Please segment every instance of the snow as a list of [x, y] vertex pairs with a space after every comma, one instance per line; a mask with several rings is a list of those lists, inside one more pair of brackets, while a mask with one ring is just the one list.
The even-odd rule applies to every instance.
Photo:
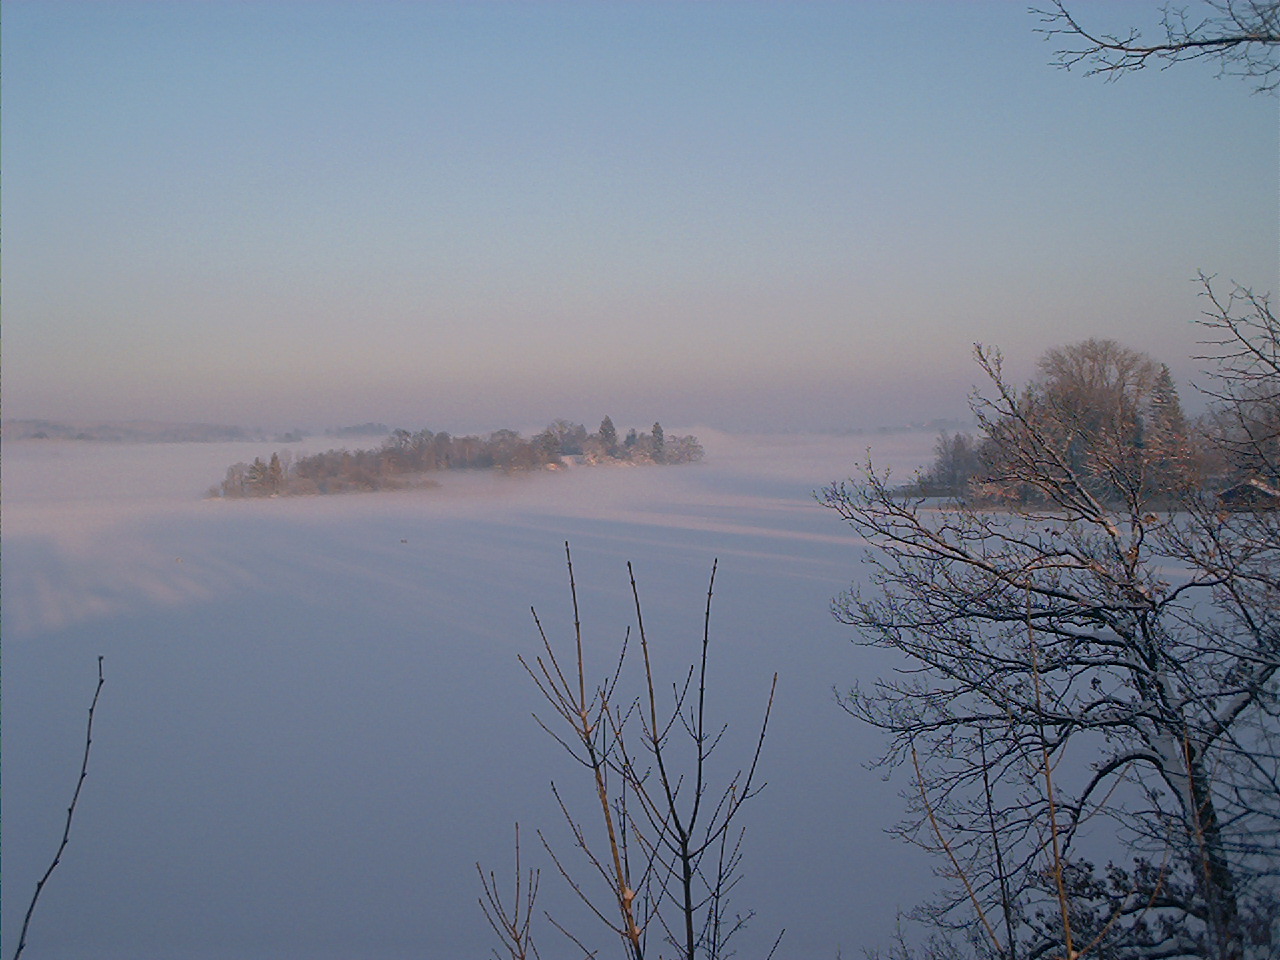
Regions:
[[[447, 473], [440, 488], [381, 494], [227, 502], [202, 499], [231, 463], [271, 453], [267, 444], [121, 444], [11, 440], [3, 456], [4, 953], [11, 953], [31, 890], [55, 850], [76, 776], [99, 653], [106, 672], [88, 777], [67, 853], [39, 902], [27, 955], [178, 958], [481, 957], [494, 944], [477, 905], [476, 861], [510, 878], [512, 823], [521, 821], [527, 861], [544, 867], [540, 904], [610, 950], [609, 937], [581, 913], [532, 838], [537, 827], [572, 861], [570, 838], [548, 791], [551, 779], [587, 817], [591, 785], [531, 719], [539, 698], [515, 657], [537, 652], [531, 604], [555, 639], [568, 640], [571, 621], [562, 543], [571, 541], [591, 660], [601, 675], [632, 616], [625, 563], [632, 560], [661, 671], [674, 680], [696, 652], [711, 561], [719, 557], [712, 630], [711, 711], [733, 726], [722, 750], [745, 760], [774, 670], [780, 687], [761, 769], [770, 786], [747, 809], [746, 875], [733, 903], [758, 912], [739, 946], [763, 954], [781, 926], [788, 930], [780, 956], [825, 956], [888, 943], [895, 916], [929, 892], [928, 863], [883, 834], [900, 808], [895, 788], [861, 767], [876, 754], [880, 738], [841, 712], [831, 690], [888, 668], [828, 616], [829, 600], [861, 572], [862, 544], [810, 496], [814, 489], [855, 472], [867, 449], [902, 476], [929, 457], [932, 435], [741, 437], [692, 428], [708, 450], [705, 464], [628, 470], [580, 469], [523, 476]], [[563, 952], [562, 939], [544, 923], [544, 956]]]

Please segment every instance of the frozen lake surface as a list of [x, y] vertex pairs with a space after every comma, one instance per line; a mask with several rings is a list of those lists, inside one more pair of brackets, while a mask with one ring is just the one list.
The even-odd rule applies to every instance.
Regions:
[[[201, 499], [232, 462], [270, 454], [268, 444], [145, 445], [15, 440], [3, 448], [4, 954], [11, 955], [30, 893], [56, 848], [83, 749], [85, 714], [103, 654], [106, 674], [88, 777], [67, 853], [40, 901], [29, 938], [28, 957], [163, 958], [481, 958], [495, 945], [478, 907], [477, 860], [509, 878], [512, 826], [518, 819], [543, 877], [539, 904], [611, 954], [609, 935], [585, 919], [531, 837], [538, 827], [571, 859], [570, 838], [548, 789], [552, 779], [587, 818], [591, 784], [529, 717], [541, 703], [515, 657], [538, 652], [531, 604], [555, 639], [572, 640], [563, 541], [572, 543], [585, 631], [601, 675], [632, 617], [625, 562], [633, 561], [661, 674], [675, 680], [696, 654], [711, 561], [720, 558], [712, 628], [710, 711], [733, 726], [724, 750], [745, 761], [774, 670], [780, 685], [761, 769], [768, 788], [746, 809], [745, 875], [733, 904], [757, 915], [738, 943], [741, 957], [762, 956], [782, 926], [788, 930], [778, 957], [821, 958], [889, 944], [897, 910], [913, 907], [931, 887], [925, 858], [883, 835], [901, 808], [896, 784], [864, 770], [880, 739], [841, 711], [831, 690], [892, 667], [854, 644], [827, 611], [831, 598], [862, 573], [863, 545], [810, 495], [815, 488], [855, 473], [868, 448], [901, 476], [930, 458], [933, 435], [736, 437], [695, 429], [707, 450], [706, 464], [666, 468], [598, 467], [527, 476], [449, 473], [437, 490], [231, 503]], [[543, 956], [566, 955], [564, 938], [543, 924]]]

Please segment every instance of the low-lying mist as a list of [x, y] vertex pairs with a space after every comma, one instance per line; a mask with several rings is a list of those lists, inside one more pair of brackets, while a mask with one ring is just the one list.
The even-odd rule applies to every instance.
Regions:
[[[202, 498], [228, 463], [271, 453], [266, 444], [98, 444], [43, 440], [6, 443], [4, 467], [5, 951], [10, 953], [33, 886], [55, 850], [77, 769], [99, 653], [107, 670], [87, 781], [67, 854], [42, 897], [30, 933], [31, 955], [214, 957], [484, 956], [492, 943], [479, 908], [475, 861], [509, 876], [513, 822], [541, 830], [572, 861], [571, 838], [548, 790], [553, 779], [569, 803], [590, 803], [590, 784], [530, 718], [540, 701], [515, 657], [537, 652], [532, 604], [555, 642], [572, 638], [563, 542], [571, 541], [591, 665], [605, 672], [633, 617], [625, 561], [633, 561], [660, 675], [675, 681], [696, 654], [712, 560], [720, 558], [712, 623], [710, 709], [730, 726], [725, 762], [745, 756], [776, 669], [780, 686], [761, 768], [768, 787], [747, 810], [746, 878], [733, 896], [736, 909], [758, 911], [739, 947], [762, 954], [785, 925], [782, 956], [827, 956], [889, 941], [896, 911], [920, 901], [929, 865], [882, 834], [898, 810], [894, 786], [863, 769], [879, 740], [840, 711], [831, 689], [891, 668], [855, 646], [827, 612], [830, 599], [861, 574], [861, 545], [810, 498], [812, 489], [855, 473], [870, 441], [864, 436], [733, 436], [697, 428], [707, 462], [670, 468], [598, 467], [519, 475], [449, 472], [434, 490], [226, 502]], [[875, 460], [904, 476], [929, 458], [931, 434], [872, 436]], [[609, 937], [582, 913], [547, 861], [539, 904], [599, 944]], [[548, 927], [541, 936], [551, 954], [560, 936]], [[320, 437], [304, 449], [334, 446]]]

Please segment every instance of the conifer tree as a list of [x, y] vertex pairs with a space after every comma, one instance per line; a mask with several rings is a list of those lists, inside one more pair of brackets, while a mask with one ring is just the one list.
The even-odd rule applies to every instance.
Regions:
[[285, 476], [284, 470], [278, 453], [273, 452], [267, 469], [266, 484], [270, 492], [274, 494], [283, 491]]
[[617, 451], [618, 441], [617, 432], [612, 420], [609, 416], [605, 416], [601, 423], [599, 430], [598, 437], [606, 453], [610, 456], [615, 456]]

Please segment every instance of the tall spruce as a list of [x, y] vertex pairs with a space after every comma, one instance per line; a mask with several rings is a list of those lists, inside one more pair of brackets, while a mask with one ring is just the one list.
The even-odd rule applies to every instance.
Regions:
[[610, 417], [606, 415], [601, 423], [598, 434], [598, 438], [606, 453], [610, 456], [616, 455], [618, 446], [618, 441], [617, 432], [613, 422]]

